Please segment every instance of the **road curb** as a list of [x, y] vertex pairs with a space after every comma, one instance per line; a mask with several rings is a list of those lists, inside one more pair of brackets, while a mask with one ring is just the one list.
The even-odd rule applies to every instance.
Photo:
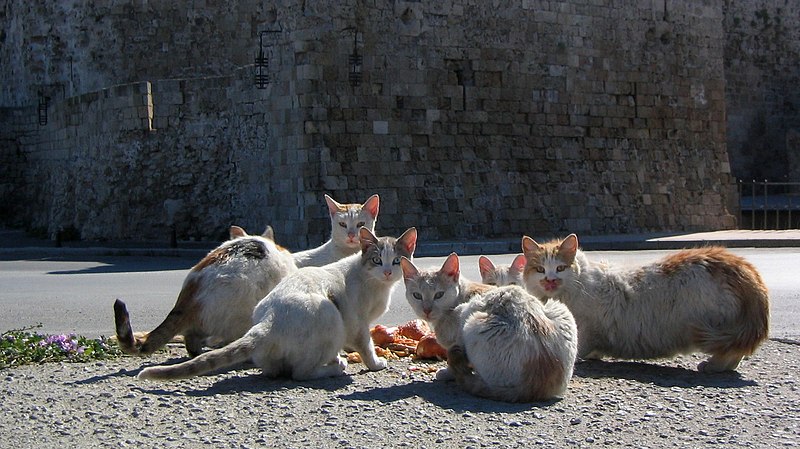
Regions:
[[[8, 260], [29, 258], [70, 257], [181, 257], [201, 259], [214, 247], [202, 248], [175, 248], [95, 247], [44, 247], [31, 246], [23, 247], [0, 248], [0, 258]], [[800, 247], [800, 239], [724, 239], [702, 240], [662, 240], [658, 239], [646, 240], [608, 240], [585, 237], [580, 242], [581, 248], [588, 251], [674, 250], [705, 246], [721, 246], [731, 248], [745, 248], [750, 247], [763, 248]], [[423, 257], [432, 257], [445, 256], [453, 252], [462, 255], [486, 255], [516, 253], [521, 252], [521, 240], [461, 242], [454, 241], [419, 243], [414, 256]]]

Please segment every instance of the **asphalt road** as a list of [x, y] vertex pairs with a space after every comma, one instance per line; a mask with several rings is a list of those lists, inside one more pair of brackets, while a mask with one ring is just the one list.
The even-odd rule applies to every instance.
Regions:
[[[186, 257], [137, 257], [129, 256], [28, 260], [0, 260], [0, 332], [41, 324], [40, 331], [46, 333], [74, 333], [90, 337], [113, 335], [113, 316], [112, 305], [115, 298], [123, 299], [128, 305], [134, 330], [149, 331], [161, 322], [173, 305], [185, 276], [196, 260]], [[800, 255], [800, 248], [731, 249], [755, 264], [770, 289], [772, 304], [771, 338], [800, 340], [800, 280], [796, 268]], [[602, 259], [617, 265], [641, 264], [658, 259], [670, 251], [588, 251], [586, 255], [595, 260]], [[388, 325], [398, 324], [415, 318], [404, 297], [404, 289], [400, 282], [394, 292], [390, 310], [378, 322]], [[476, 256], [462, 256], [462, 273], [469, 279], [480, 280]], [[416, 258], [415, 263], [421, 267], [440, 267], [445, 257]], [[495, 263], [510, 263], [514, 254], [490, 256]]]

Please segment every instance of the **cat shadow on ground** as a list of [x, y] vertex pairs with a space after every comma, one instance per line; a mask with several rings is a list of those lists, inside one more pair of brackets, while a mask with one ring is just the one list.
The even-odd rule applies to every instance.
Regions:
[[115, 372], [100, 375], [96, 375], [88, 378], [65, 383], [65, 385], [86, 385], [96, 383], [105, 380], [117, 378], [122, 378], [135, 377], [141, 369], [133, 370], [129, 370], [122, 368]]
[[574, 376], [594, 379], [613, 378], [618, 378], [630, 380], [646, 384], [651, 384], [663, 387], [673, 387], [690, 388], [695, 387], [738, 388], [757, 385], [756, 381], [749, 379], [743, 379], [739, 373], [734, 371], [721, 373], [705, 373], [680, 367], [659, 365], [641, 362], [629, 361], [586, 360], [575, 364]]
[[[272, 378], [265, 376], [250, 362], [245, 362], [234, 366], [211, 372], [192, 378], [196, 379], [227, 374], [227, 377], [222, 378], [207, 386], [199, 385], [186, 385], [182, 380], [166, 381], [160, 381], [140, 380], [141, 385], [135, 388], [141, 392], [158, 395], [175, 395], [178, 391], [182, 395], [197, 397], [246, 393], [263, 393], [299, 387], [332, 391], [342, 388], [352, 382], [351, 376], [343, 376], [299, 382], [288, 378]], [[145, 365], [135, 370], [122, 370], [114, 376], [127, 375], [135, 378], [145, 367], [160, 365], [172, 365], [188, 360], [188, 357], [170, 359], [165, 362]]]
[[437, 406], [457, 412], [502, 412], [511, 413], [550, 406], [558, 402], [558, 399], [544, 402], [522, 403], [511, 403], [482, 398], [471, 395], [462, 389], [453, 381], [415, 380], [408, 383], [377, 387], [362, 391], [358, 391], [337, 396], [343, 400], [375, 401], [386, 404], [415, 397], [419, 397]]

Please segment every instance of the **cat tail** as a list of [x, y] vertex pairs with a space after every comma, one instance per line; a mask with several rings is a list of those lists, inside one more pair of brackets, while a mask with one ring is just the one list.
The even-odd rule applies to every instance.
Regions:
[[479, 374], [473, 371], [466, 354], [461, 347], [455, 346], [448, 350], [448, 365], [459, 385], [470, 394], [480, 397], [509, 402], [529, 402], [550, 400], [563, 394], [564, 367], [556, 358], [547, 353], [543, 353], [541, 357], [529, 364], [526, 381], [519, 385], [507, 386], [488, 385]]
[[758, 272], [754, 266], [742, 259], [731, 255], [736, 258], [735, 263], [730, 263], [721, 268], [717, 267], [723, 276], [723, 280], [735, 297], [739, 307], [739, 312], [734, 323], [728, 327], [720, 329], [707, 326], [703, 329], [696, 329], [696, 341], [703, 350], [711, 354], [727, 355], [731, 357], [737, 355], [741, 358], [752, 354], [768, 336], [769, 330], [770, 300], [767, 288]]
[[447, 363], [458, 384], [469, 393], [479, 397], [494, 398], [494, 393], [485, 382], [473, 369], [463, 348], [459, 346], [453, 346], [447, 350]]
[[209, 351], [187, 361], [173, 365], [164, 365], [145, 368], [138, 375], [138, 379], [163, 380], [171, 380], [188, 378], [225, 368], [244, 362], [250, 359], [255, 346], [255, 340], [250, 335], [246, 335], [221, 348]]
[[196, 307], [192, 307], [195, 301], [195, 295], [197, 291], [197, 286], [195, 282], [189, 282], [182, 288], [175, 305], [163, 322], [152, 331], [142, 336], [136, 336], [132, 330], [128, 311], [124, 302], [118, 299], [114, 303], [115, 326], [118, 343], [123, 352], [134, 355], [149, 355], [166, 345], [177, 335], [185, 331], [195, 320], [195, 311]]

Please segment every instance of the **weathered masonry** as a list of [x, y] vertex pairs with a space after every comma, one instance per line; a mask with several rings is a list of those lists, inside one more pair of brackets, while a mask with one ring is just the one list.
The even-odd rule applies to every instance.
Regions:
[[[711, 0], [692, 2], [618, 0], [485, 2], [481, 1], [230, 1], [223, 5], [173, 2], [115, 1], [104, 4], [6, 0], [0, 10], [3, 67], [0, 118], [0, 212], [6, 224], [53, 232], [72, 228], [84, 239], [167, 239], [167, 225], [175, 221], [179, 238], [220, 239], [233, 222], [255, 233], [271, 223], [280, 242], [292, 248], [305, 248], [327, 238], [323, 192], [343, 202], [361, 202], [374, 192], [382, 196], [378, 233], [395, 234], [416, 225], [426, 240], [634, 232], [649, 230], [698, 230], [734, 228], [737, 199], [727, 148], [725, 57], [728, 2]], [[261, 52], [265, 59], [255, 68], [253, 58]], [[268, 76], [255, 80], [256, 69]]]

